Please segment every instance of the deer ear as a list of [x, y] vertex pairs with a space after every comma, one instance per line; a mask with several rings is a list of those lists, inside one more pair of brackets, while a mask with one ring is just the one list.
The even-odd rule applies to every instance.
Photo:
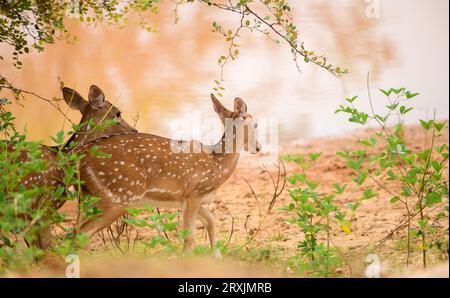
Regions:
[[240, 116], [247, 114], [247, 106], [244, 101], [240, 98], [236, 97], [234, 103], [234, 107], [235, 113], [239, 115]]
[[88, 96], [89, 102], [92, 107], [96, 109], [99, 109], [104, 107], [105, 105], [105, 96], [103, 92], [100, 88], [95, 85], [92, 85], [90, 88]]
[[226, 118], [231, 118], [232, 114], [232, 112], [230, 111], [222, 105], [222, 104], [212, 93], [211, 96], [211, 100], [212, 100], [215, 112], [218, 114], [222, 122], [224, 122]]
[[213, 103], [214, 111], [218, 114], [220, 115], [221, 111], [225, 109], [226, 109], [222, 104], [215, 96], [215, 95], [211, 93], [210, 95]]
[[69, 107], [75, 110], [79, 110], [81, 111], [86, 104], [87, 106], [87, 101], [83, 99], [83, 98], [79, 93], [72, 89], [67, 87], [62, 88], [63, 96], [63, 97], [65, 101]]

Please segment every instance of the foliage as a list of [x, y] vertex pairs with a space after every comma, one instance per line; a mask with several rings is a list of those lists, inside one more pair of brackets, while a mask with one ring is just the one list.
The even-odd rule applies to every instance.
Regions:
[[[157, 12], [157, 5], [162, 1], [156, 0], [146, 0], [125, 2], [116, 0], [110, 1], [70, 1], [48, 0], [40, 1], [18, 0], [11, 1], [2, 1], [0, 8], [0, 43], [8, 44], [13, 50], [12, 54], [15, 67], [22, 67], [20, 56], [28, 53], [33, 49], [40, 51], [44, 50], [45, 45], [53, 43], [57, 40], [65, 39], [70, 40], [76, 38], [68, 31], [66, 23], [68, 18], [77, 18], [81, 21], [93, 26], [99, 22], [105, 21], [112, 24], [121, 25], [131, 13], [135, 12], [139, 15], [148, 11]], [[4, 59], [0, 55], [0, 60]]]
[[[75, 200], [79, 201], [78, 221], [97, 216], [101, 211], [91, 206], [99, 199], [82, 194], [82, 182], [79, 173], [79, 164], [83, 156], [75, 150], [77, 143], [72, 141], [67, 144], [65, 139], [83, 127], [75, 124], [72, 131], [65, 133], [61, 130], [51, 139], [56, 143], [54, 147], [45, 146], [38, 142], [30, 142], [26, 140], [26, 135], [19, 133], [14, 125], [14, 117], [11, 112], [5, 110], [4, 106], [10, 103], [6, 100], [2, 100], [0, 107], [0, 130], [4, 139], [0, 142], [0, 167], [1, 171], [0, 190], [0, 271], [29, 265], [44, 252], [37, 246], [43, 233], [53, 224], [59, 225], [64, 219], [64, 214], [58, 213], [58, 209], [66, 200]], [[65, 228], [61, 226], [64, 230], [64, 235], [55, 239], [52, 249], [57, 253], [64, 255], [78, 250], [87, 244], [87, 239], [82, 235], [76, 235], [73, 227]], [[45, 175], [54, 169], [58, 169], [56, 183], [50, 183]], [[90, 154], [104, 158], [104, 153], [95, 151]], [[86, 121], [83, 125], [98, 126], [90, 121]], [[99, 125], [106, 128], [110, 123]]]
[[[11, 113], [4, 110], [3, 105], [8, 103], [4, 100], [0, 106], [0, 129], [5, 139], [0, 143], [0, 165], [1, 171], [0, 186], [1, 190], [0, 197], [0, 272], [6, 267], [14, 268], [23, 264], [31, 261], [43, 252], [35, 249], [25, 247], [25, 244], [19, 242], [20, 240], [33, 241], [36, 233], [42, 227], [40, 220], [46, 212], [45, 208], [32, 209], [31, 207], [36, 197], [44, 196], [45, 190], [41, 187], [35, 187], [28, 189], [19, 184], [29, 173], [42, 173], [46, 168], [45, 163], [38, 158], [41, 154], [40, 149], [40, 144], [36, 142], [25, 142], [25, 135], [20, 135], [15, 129], [12, 122], [14, 118]], [[24, 163], [20, 163], [19, 160], [22, 150], [26, 150], [30, 159]], [[14, 148], [10, 151], [6, 150], [10, 142]]]
[[134, 208], [126, 209], [130, 216], [131, 217], [123, 219], [123, 221], [135, 227], [142, 228], [149, 228], [158, 232], [158, 235], [151, 237], [149, 241], [144, 241], [143, 243], [147, 248], [152, 249], [161, 246], [166, 253], [173, 253], [177, 251], [177, 244], [181, 243], [183, 239], [187, 236], [188, 231], [184, 230], [178, 230], [178, 226], [179, 222], [176, 220], [178, 216], [178, 212], [170, 213], [166, 212], [160, 213], [160, 211], [150, 206], [148, 206], [142, 209]]
[[[286, 177], [287, 181], [295, 187], [288, 190], [292, 202], [282, 208], [293, 216], [287, 222], [297, 225], [301, 232], [303, 240], [299, 241], [298, 246], [298, 254], [292, 259], [300, 271], [320, 276], [330, 276], [340, 261], [338, 256], [337, 249], [332, 243], [331, 234], [332, 236], [333, 222], [338, 224], [345, 233], [351, 233], [351, 224], [346, 218], [345, 213], [335, 202], [336, 196], [343, 194], [346, 186], [335, 185], [335, 189], [333, 193], [324, 193], [319, 191], [320, 182], [311, 180], [307, 175], [307, 171], [321, 155], [321, 153], [313, 153], [306, 156], [302, 155], [288, 156], [283, 157], [286, 161], [293, 162], [299, 166], [301, 172]], [[326, 242], [320, 242], [319, 237], [325, 233]], [[301, 184], [301, 187], [297, 187], [296, 184]]]
[[[378, 123], [379, 128], [370, 138], [357, 141], [361, 148], [353, 151], [336, 152], [336, 155], [345, 159], [347, 167], [353, 171], [351, 183], [360, 190], [361, 196], [355, 197], [356, 190], [349, 195], [354, 199], [346, 205], [354, 214], [364, 201], [377, 197], [379, 193], [370, 185], [369, 181], [391, 196], [390, 204], [402, 204], [406, 215], [385, 238], [380, 241], [379, 247], [397, 231], [406, 228], [406, 264], [410, 265], [414, 242], [422, 255], [423, 266], [427, 267], [427, 252], [432, 249], [443, 255], [442, 259], [448, 259], [448, 237], [440, 222], [448, 218], [448, 166], [449, 144], [436, 145], [436, 139], [447, 125], [435, 120], [419, 120], [420, 125], [426, 134], [427, 149], [423, 150], [416, 150], [408, 145], [403, 132], [403, 116], [412, 111], [411, 100], [419, 95], [404, 88], [391, 88], [380, 92], [387, 98], [386, 112], [382, 114], [375, 113], [370, 92], [369, 97], [371, 112], [362, 111], [356, 107], [357, 96], [346, 99], [346, 104], [340, 106], [335, 112], [348, 114], [348, 121], [366, 127], [372, 122]], [[338, 248], [334, 246], [330, 237], [333, 226], [332, 221], [338, 224], [345, 233], [351, 234], [351, 222], [346, 219], [345, 213], [335, 202], [335, 198], [345, 192], [349, 184], [333, 184], [334, 192], [330, 194], [318, 191], [321, 182], [310, 179], [306, 170], [321, 156], [321, 152], [307, 155], [286, 155], [283, 159], [298, 165], [301, 171], [285, 178], [294, 188], [288, 190], [292, 202], [282, 208], [292, 215], [288, 222], [299, 226], [301, 233], [297, 254], [289, 261], [300, 270], [321, 276], [329, 276], [341, 260]], [[393, 115], [397, 116], [397, 123], [393, 128], [389, 128]], [[296, 187], [299, 182], [303, 187]], [[318, 239], [325, 239], [325, 244]]]
[[[354, 182], [359, 185], [364, 185], [368, 179], [372, 181], [380, 188], [391, 196], [390, 203], [403, 205], [406, 215], [398, 225], [397, 230], [407, 226], [407, 254], [406, 261], [407, 265], [411, 264], [412, 240], [419, 239], [418, 249], [422, 252], [422, 266], [427, 267], [427, 251], [434, 246], [442, 247], [442, 243], [429, 241], [428, 235], [436, 229], [431, 225], [445, 218], [448, 213], [448, 177], [445, 165], [448, 161], [449, 151], [448, 143], [436, 147], [436, 139], [446, 127], [445, 123], [439, 122], [434, 119], [418, 121], [426, 136], [426, 150], [414, 150], [414, 146], [408, 146], [403, 134], [401, 118], [412, 110], [411, 103], [412, 99], [419, 95], [402, 87], [379, 91], [388, 99], [384, 114], [375, 113], [370, 93], [369, 100], [371, 107], [371, 113], [364, 112], [355, 107], [355, 103], [358, 97], [347, 98], [347, 105], [342, 105], [335, 113], [344, 113], [349, 116], [348, 121], [365, 126], [374, 121], [380, 129], [369, 139], [358, 141], [365, 148], [351, 152], [339, 152], [338, 155], [346, 159], [348, 167], [355, 171]], [[393, 113], [398, 116], [398, 122], [392, 130], [387, 127]], [[369, 198], [378, 194], [369, 187], [364, 193], [364, 198]], [[357, 209], [359, 203], [351, 207]]]

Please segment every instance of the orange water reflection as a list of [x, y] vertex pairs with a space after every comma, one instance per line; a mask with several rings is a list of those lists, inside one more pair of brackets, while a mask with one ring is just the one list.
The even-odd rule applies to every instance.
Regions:
[[[341, 124], [343, 119], [332, 112], [345, 96], [365, 93], [365, 77], [368, 70], [372, 73], [374, 88], [404, 85], [422, 93], [416, 114], [412, 114], [411, 120], [429, 113], [434, 107], [438, 107], [438, 117], [448, 118], [448, 36], [448, 0], [438, 0], [430, 2], [422, 0], [381, 1], [381, 15], [379, 19], [368, 19], [365, 14], [366, 2], [354, 0], [334, 1], [299, 1], [295, 6], [295, 14], [304, 42], [311, 48], [327, 55], [330, 60], [351, 70], [350, 74], [339, 80], [313, 65], [302, 65], [302, 73], [298, 73], [286, 46], [279, 46], [257, 34], [243, 33], [240, 41], [242, 49], [240, 58], [225, 68], [225, 103], [230, 106], [234, 97], [239, 96], [248, 102], [249, 109], [260, 117], [276, 117], [280, 123], [280, 136], [283, 141], [301, 139], [313, 135], [327, 135], [346, 131], [349, 127]], [[123, 110], [125, 118], [131, 122], [139, 114], [137, 125], [138, 130], [167, 134], [170, 119], [188, 114], [195, 110], [204, 110], [209, 117], [213, 115], [209, 100], [213, 80], [220, 76], [216, 58], [226, 52], [226, 44], [223, 38], [210, 30], [213, 20], [218, 21], [226, 27], [235, 27], [239, 18], [231, 13], [219, 12], [208, 6], [188, 5], [180, 10], [180, 24], [174, 25], [173, 4], [169, 2], [163, 5], [160, 15], [151, 17], [159, 28], [159, 33], [148, 33], [135, 24], [131, 24], [120, 30], [109, 26], [87, 27], [74, 21], [70, 22], [70, 30], [76, 33], [78, 40], [74, 45], [63, 42], [50, 46], [42, 53], [27, 55], [22, 71], [13, 70], [10, 64], [2, 62], [0, 71], [22, 88], [36, 92], [48, 98], [59, 95], [58, 76], [69, 86], [85, 94], [92, 83], [101, 86], [108, 98]], [[49, 141], [49, 136], [61, 128], [64, 119], [50, 105], [29, 96], [24, 108], [16, 105], [12, 108], [16, 115], [20, 127], [26, 126], [31, 138]], [[71, 110], [69, 115], [75, 122], [80, 117]], [[426, 60], [419, 58], [421, 54], [427, 56]], [[2, 47], [2, 54], [8, 50]]]

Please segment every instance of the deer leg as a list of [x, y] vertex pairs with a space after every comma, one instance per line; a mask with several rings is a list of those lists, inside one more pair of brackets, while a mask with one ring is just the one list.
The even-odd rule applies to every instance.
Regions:
[[50, 208], [52, 209], [47, 209], [47, 213], [42, 219], [46, 224], [39, 232], [37, 236], [37, 241], [38, 247], [45, 250], [49, 248], [51, 246], [52, 234], [51, 236], [52, 228], [52, 222], [51, 220], [53, 216], [52, 212], [53, 214], [52, 208], [59, 209], [54, 207], [53, 203]]
[[221, 255], [220, 250], [216, 249], [215, 228], [214, 215], [206, 208], [202, 206], [200, 206], [199, 212], [198, 214], [200, 218], [200, 219], [205, 225], [207, 229], [208, 235], [208, 236], [210, 240], [211, 249], [213, 253], [215, 258], [220, 259], [221, 259]]
[[183, 221], [183, 229], [189, 231], [189, 234], [185, 237], [184, 242], [184, 246], [183, 250], [186, 252], [192, 250], [194, 243], [195, 223], [197, 215], [199, 211], [200, 205], [200, 201], [194, 200], [186, 200], [183, 205], [182, 213]]
[[38, 235], [38, 240], [37, 240], [39, 248], [43, 249], [47, 249], [50, 247], [51, 241], [51, 236], [52, 226], [50, 225], [42, 229]]
[[208, 234], [208, 235], [210, 242], [211, 248], [214, 249], [215, 247], [215, 233], [214, 228], [215, 230], [214, 221], [214, 217], [212, 213], [207, 209], [206, 208], [201, 206], [198, 214], [200, 219], [204, 224], [206, 227]]
[[95, 234], [111, 224], [120, 217], [124, 215], [126, 212], [123, 207], [117, 206], [113, 206], [108, 205], [104, 206], [97, 206], [102, 212], [98, 217], [81, 222], [78, 231], [87, 235], [90, 240]]

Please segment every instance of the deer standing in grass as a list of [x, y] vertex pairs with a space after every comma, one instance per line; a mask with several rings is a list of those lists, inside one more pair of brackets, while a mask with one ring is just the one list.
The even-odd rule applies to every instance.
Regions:
[[[96, 205], [102, 212], [97, 219], [90, 219], [79, 223], [79, 232], [84, 233], [90, 238], [96, 233], [126, 213], [126, 208], [139, 208], [149, 204], [155, 207], [182, 208], [183, 228], [190, 232], [184, 240], [184, 250], [190, 250], [193, 245], [195, 223], [197, 216], [206, 226], [212, 250], [217, 257], [221, 254], [215, 249], [214, 216], [204, 205], [211, 202], [214, 191], [230, 177], [235, 169], [242, 149], [252, 153], [260, 152], [260, 146], [256, 139], [256, 121], [247, 112], [247, 107], [243, 100], [236, 98], [234, 102], [234, 111], [230, 111], [221, 104], [217, 98], [211, 95], [214, 109], [224, 125], [225, 131], [220, 141], [214, 145], [206, 145], [196, 141], [180, 141], [149, 134], [139, 133], [128, 135], [115, 136], [94, 142], [100, 151], [111, 155], [110, 160], [86, 155], [80, 164], [80, 177], [85, 182], [83, 191], [100, 198]], [[93, 144], [84, 145], [84, 150], [89, 150]], [[194, 148], [202, 148], [197, 154]]]
[[[94, 126], [99, 125], [103, 122], [109, 120], [116, 120], [116, 123], [103, 129], [97, 129], [88, 125], [82, 125], [78, 131], [67, 141], [62, 151], [76, 150], [77, 147], [97, 139], [119, 134], [132, 133], [137, 131], [121, 118], [121, 113], [118, 108], [114, 106], [105, 99], [105, 96], [101, 89], [93, 84], [90, 88], [87, 101], [76, 91], [66, 87], [62, 89], [64, 99], [70, 108], [80, 111], [82, 117], [79, 124], [87, 123], [91, 119]], [[28, 189], [38, 185], [40, 187], [47, 186], [55, 189], [60, 186], [64, 186], [64, 169], [59, 168], [57, 164], [57, 152], [60, 148], [40, 145], [41, 159], [45, 160], [47, 164], [47, 169], [43, 172], [37, 172], [26, 175], [21, 182]], [[40, 197], [33, 201], [33, 208], [39, 208], [48, 203], [50, 203], [52, 208], [58, 209], [63, 205], [65, 201], [52, 199], [47, 203], [48, 198]], [[49, 247], [51, 227], [44, 229], [41, 235], [38, 235], [38, 239], [36, 245], [42, 248]], [[19, 162], [25, 162], [28, 160], [28, 154], [25, 150], [20, 153]], [[71, 148], [70, 143], [77, 142], [76, 148]], [[8, 151], [14, 150], [14, 145], [9, 145]]]

